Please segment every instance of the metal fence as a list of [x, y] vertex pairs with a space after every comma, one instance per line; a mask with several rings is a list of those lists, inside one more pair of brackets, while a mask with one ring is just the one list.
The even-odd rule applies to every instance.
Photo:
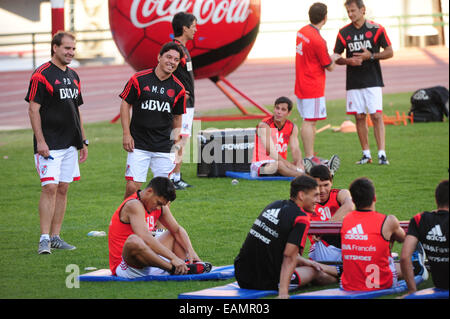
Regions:
[[[50, 52], [49, 44], [51, 43], [51, 32], [32, 32], [28, 33], [0, 34], [0, 56], [5, 55], [21, 57], [27, 55], [31, 55], [32, 60], [33, 70], [36, 66], [36, 59], [40, 52], [45, 50]], [[101, 30], [81, 30], [73, 32], [77, 38], [77, 43], [95, 43], [109, 41], [113, 41], [110, 29], [103, 29]], [[4, 47], [6, 50], [2, 51]]]
[[[31, 56], [33, 69], [36, 67], [36, 60], [40, 52], [45, 52], [50, 51], [49, 45], [51, 41], [51, 32], [29, 32], [27, 33], [20, 33], [0, 34], [0, 57], [5, 56]], [[445, 34], [445, 27], [448, 27], [448, 13], [440, 14], [391, 16], [376, 18], [380, 20], [390, 23], [384, 27], [396, 28], [400, 31], [402, 42], [399, 46], [404, 47], [406, 43], [407, 34], [406, 30], [413, 27], [421, 29], [426, 33], [427, 28], [435, 28], [438, 34], [439, 40], [442, 44]], [[299, 25], [303, 25], [309, 23], [309, 21], [301, 20], [291, 21], [261, 21], [260, 33], [273, 33], [296, 32]], [[77, 43], [95, 43], [109, 41], [113, 41], [110, 29], [101, 29], [99, 30], [78, 30], [73, 32], [77, 38]], [[321, 30], [336, 30], [336, 26], [341, 25], [349, 20], [346, 18], [340, 19], [329, 19], [326, 26]], [[407, 23], [412, 20], [420, 21], [421, 19], [433, 22], [415, 23]]]

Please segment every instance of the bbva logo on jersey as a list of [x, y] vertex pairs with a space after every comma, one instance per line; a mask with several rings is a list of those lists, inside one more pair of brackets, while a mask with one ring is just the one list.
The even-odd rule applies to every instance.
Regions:
[[168, 102], [155, 100], [146, 100], [142, 102], [141, 107], [144, 110], [148, 110], [153, 111], [166, 112], [171, 113], [170, 105]]
[[372, 45], [370, 41], [368, 40], [363, 40], [365, 41], [349, 42], [348, 44], [348, 48], [350, 51], [351, 52], [360, 51], [364, 49], [372, 49]]
[[77, 99], [79, 92], [79, 90], [78, 89], [64, 88], [60, 88], [59, 91], [60, 95], [60, 99]]
[[276, 149], [278, 153], [282, 153], [286, 152], [288, 148], [288, 144], [284, 142], [284, 136], [283, 132], [278, 133], [277, 131], [276, 134], [276, 139], [277, 143], [276, 145]]

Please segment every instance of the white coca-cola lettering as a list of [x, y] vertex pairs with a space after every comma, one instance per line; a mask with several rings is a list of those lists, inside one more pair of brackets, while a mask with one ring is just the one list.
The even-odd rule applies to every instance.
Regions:
[[177, 12], [184, 11], [189, 11], [192, 7], [192, 12], [197, 19], [197, 25], [203, 25], [209, 22], [213, 24], [218, 24], [224, 21], [229, 24], [234, 23], [241, 23], [247, 20], [250, 13], [250, 0], [224, 0], [217, 2], [214, 0], [175, 0], [171, 1], [167, 0], [133, 0], [130, 10], [130, 17], [132, 24], [138, 28], [145, 28], [161, 22], [171, 22], [173, 17]]

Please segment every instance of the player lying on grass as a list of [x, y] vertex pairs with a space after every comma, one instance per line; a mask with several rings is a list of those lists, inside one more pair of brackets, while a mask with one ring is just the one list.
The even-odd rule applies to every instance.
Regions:
[[[211, 264], [200, 260], [192, 245], [186, 230], [177, 223], [169, 208], [169, 203], [174, 201], [176, 197], [175, 185], [166, 177], [154, 177], [143, 191], [139, 190], [124, 200], [113, 215], [109, 227], [109, 256], [110, 268], [113, 274], [125, 278], [136, 278], [141, 276], [170, 274], [179, 275], [204, 273], [211, 270]], [[167, 230], [156, 238], [151, 234], [158, 220]]]

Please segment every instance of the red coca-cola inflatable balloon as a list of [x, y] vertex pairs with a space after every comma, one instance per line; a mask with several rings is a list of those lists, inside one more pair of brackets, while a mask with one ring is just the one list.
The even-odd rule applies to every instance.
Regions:
[[173, 31], [171, 25], [172, 18], [177, 12], [186, 11], [194, 14], [197, 19], [197, 32], [193, 41], [189, 41], [187, 45], [192, 57], [196, 78], [210, 78], [218, 76], [225, 76], [231, 73], [245, 60], [253, 45], [259, 29], [260, 19], [260, 0], [109, 0], [109, 14], [110, 26], [114, 40], [125, 59], [136, 71], [157, 66], [157, 56], [162, 45], [173, 38]]

